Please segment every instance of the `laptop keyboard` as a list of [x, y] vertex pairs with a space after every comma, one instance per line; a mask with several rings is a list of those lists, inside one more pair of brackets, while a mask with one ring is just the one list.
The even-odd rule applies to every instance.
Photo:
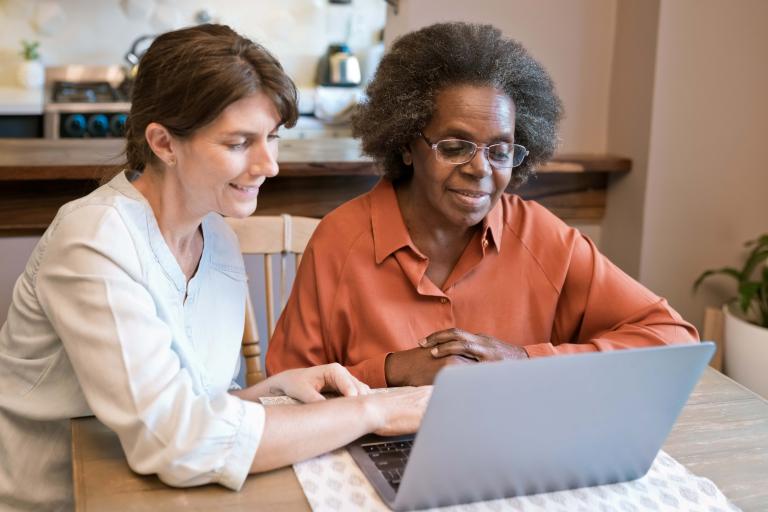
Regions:
[[412, 440], [396, 441], [366, 444], [361, 446], [390, 485], [396, 490], [398, 490], [413, 443], [413, 439]]

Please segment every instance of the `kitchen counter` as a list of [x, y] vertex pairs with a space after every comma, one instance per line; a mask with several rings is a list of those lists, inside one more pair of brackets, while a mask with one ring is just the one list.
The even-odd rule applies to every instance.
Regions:
[[42, 88], [32, 89], [27, 89], [19, 87], [4, 86], [0, 86], [0, 115], [42, 115], [44, 104]]
[[[42, 233], [61, 205], [94, 189], [103, 176], [120, 168], [123, 143], [121, 139], [83, 140], [1, 139], [0, 144], [0, 236]], [[260, 195], [257, 215], [285, 213], [315, 217], [321, 217], [343, 202], [369, 190], [381, 176], [374, 162], [360, 154], [359, 143], [354, 139], [331, 139], [281, 140], [279, 153], [280, 175], [266, 182]], [[626, 158], [607, 155], [559, 155], [538, 169], [536, 176], [516, 192], [526, 198], [536, 199], [562, 218], [572, 222], [599, 223], [605, 208], [605, 191], [611, 175], [620, 175], [631, 170], [631, 161]]]

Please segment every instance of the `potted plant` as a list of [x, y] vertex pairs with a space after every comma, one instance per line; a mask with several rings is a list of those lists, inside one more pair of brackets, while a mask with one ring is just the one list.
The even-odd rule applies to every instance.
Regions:
[[27, 88], [37, 88], [42, 86], [44, 82], [44, 69], [39, 52], [39, 42], [21, 40], [22, 49], [20, 53], [23, 58], [23, 62], [19, 66], [17, 76], [20, 85]]
[[742, 268], [725, 267], [703, 272], [694, 283], [694, 291], [698, 289], [703, 281], [713, 276], [720, 275], [729, 276], [737, 281], [737, 295], [722, 307], [725, 317], [724, 328], [725, 350], [725, 372], [741, 384], [768, 398], [768, 319], [768, 247], [768, 234], [764, 234], [757, 238], [749, 241], [745, 245], [750, 251]]

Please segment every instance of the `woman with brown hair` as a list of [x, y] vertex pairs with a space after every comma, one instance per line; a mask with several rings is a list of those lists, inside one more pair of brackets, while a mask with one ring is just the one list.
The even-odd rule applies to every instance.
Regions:
[[[277, 173], [277, 132], [280, 125], [292, 126], [297, 119], [296, 89], [277, 61], [263, 48], [223, 26], [207, 25], [167, 33], [157, 38], [144, 57], [134, 87], [125, 145], [129, 168], [92, 193], [62, 207], [34, 251], [15, 288], [7, 321], [0, 332], [0, 510], [58, 510], [72, 507], [69, 442], [69, 418], [93, 414], [118, 434], [130, 467], [142, 474], [155, 473], [169, 485], [186, 486], [214, 483], [239, 490], [248, 473], [272, 469], [337, 448], [366, 433], [399, 434], [417, 429], [430, 389], [414, 389], [386, 396], [374, 394], [337, 364], [280, 373], [248, 389], [238, 389], [233, 380], [237, 374], [247, 286], [244, 265], [236, 238], [221, 216], [246, 217], [254, 212], [261, 183]], [[257, 397], [281, 392], [313, 404], [294, 407], [262, 407]], [[346, 397], [325, 402], [320, 391], [337, 391]]]

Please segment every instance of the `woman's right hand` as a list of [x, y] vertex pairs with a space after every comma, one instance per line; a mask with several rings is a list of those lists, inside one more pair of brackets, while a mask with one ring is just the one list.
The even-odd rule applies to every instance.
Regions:
[[392, 387], [401, 386], [419, 386], [432, 384], [437, 373], [445, 366], [461, 364], [476, 364], [477, 360], [459, 355], [448, 355], [437, 358], [432, 355], [429, 348], [418, 347], [413, 349], [390, 353], [385, 359], [385, 376], [388, 386]]
[[375, 393], [357, 398], [365, 403], [367, 414], [372, 420], [371, 429], [376, 435], [391, 436], [410, 434], [416, 432], [420, 425], [432, 392], [432, 386], [422, 386], [420, 387], [404, 387], [381, 393]]

